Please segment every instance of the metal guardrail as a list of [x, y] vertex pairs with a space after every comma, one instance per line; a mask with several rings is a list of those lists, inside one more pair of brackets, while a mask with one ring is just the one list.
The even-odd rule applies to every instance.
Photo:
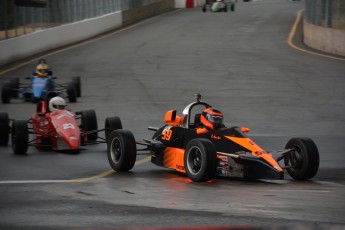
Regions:
[[337, 29], [341, 29], [341, 30], [345, 29], [345, 0], [306, 0], [305, 3], [306, 3], [305, 14], [305, 19], [308, 23], [313, 24], [319, 26]]
[[133, 8], [160, 1], [158, 0], [48, 0], [45, 8], [30, 7], [16, 6], [13, 0], [0, 0], [0, 40], [8, 39], [29, 33], [64, 24], [71, 23], [100, 16], [119, 11]]

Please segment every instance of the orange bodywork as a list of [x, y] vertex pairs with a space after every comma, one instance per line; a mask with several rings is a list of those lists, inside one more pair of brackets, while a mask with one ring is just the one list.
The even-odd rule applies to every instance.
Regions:
[[277, 170], [279, 171], [283, 171], [282, 169], [277, 162], [273, 159], [272, 154], [268, 153], [251, 140], [252, 139], [246, 138], [241, 138], [237, 137], [225, 136], [225, 137], [234, 142], [238, 144], [251, 151], [254, 156], [260, 157], [267, 161], [271, 165]]
[[163, 160], [164, 167], [165, 167], [177, 170], [177, 171], [185, 173], [184, 162], [184, 149], [178, 148], [168, 147], [165, 149], [164, 162]]
[[[252, 139], [246, 138], [241, 138], [237, 137], [225, 136], [225, 137], [251, 151], [253, 155], [264, 159], [265, 160], [278, 171], [282, 172], [283, 170], [279, 165], [274, 159], [272, 156], [272, 154], [268, 153], [251, 140]], [[185, 173], [184, 160], [184, 154], [185, 150], [180, 148], [168, 147], [165, 150], [164, 159], [163, 163], [164, 167], [174, 169], [180, 172]], [[219, 158], [226, 157], [220, 154], [217, 154], [217, 158]]]

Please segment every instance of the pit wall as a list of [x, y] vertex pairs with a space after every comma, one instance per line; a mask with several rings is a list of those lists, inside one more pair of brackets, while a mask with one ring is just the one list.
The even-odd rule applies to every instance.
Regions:
[[340, 30], [318, 26], [309, 23], [304, 20], [304, 26], [303, 33], [304, 43], [309, 46], [315, 49], [334, 54], [338, 55], [345, 56], [345, 30]]
[[122, 22], [124, 26], [128, 26], [129, 25], [150, 17], [164, 13], [175, 9], [175, 0], [162, 0], [162, 1], [150, 4], [144, 6], [131, 9], [123, 11], [122, 14]]
[[150, 4], [145, 6], [123, 11], [121, 11], [82, 21], [63, 25], [62, 26], [54, 27], [38, 31], [14, 38], [4, 40], [0, 42], [0, 66], [3, 65], [32, 56], [32, 55], [45, 52], [90, 38], [109, 31], [137, 22], [137, 21], [175, 9], [175, 0], [162, 0], [159, 2]]
[[0, 42], [0, 65], [6, 64], [11, 62], [31, 56], [31, 55], [43, 52], [60, 47], [86, 39], [119, 27], [122, 25], [122, 12], [115, 12], [115, 13], [104, 15], [95, 19], [85, 20], [79, 22], [67, 24], [38, 31], [14, 38], [4, 40]]

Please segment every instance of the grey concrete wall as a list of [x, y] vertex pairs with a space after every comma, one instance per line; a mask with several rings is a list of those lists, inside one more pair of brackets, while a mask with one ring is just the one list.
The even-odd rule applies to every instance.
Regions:
[[132, 24], [141, 20], [147, 18], [166, 12], [170, 11], [175, 9], [175, 0], [162, 0], [162, 1], [146, 5], [147, 6], [139, 7], [123, 11], [122, 13], [122, 17], [123, 25], [127, 26], [128, 25]]
[[345, 30], [341, 30], [330, 28], [323, 27], [314, 25], [304, 21], [304, 27], [303, 31], [304, 43], [309, 46], [316, 49], [326, 52], [338, 55], [345, 56]]
[[80, 21], [81, 22], [72, 23], [35, 32], [14, 38], [0, 41], [0, 65], [6, 64], [16, 60], [22, 59], [30, 56], [34, 54], [42, 52], [59, 47], [83, 40], [99, 34], [122, 26], [122, 12], [116, 12], [114, 13], [105, 15], [93, 19]]

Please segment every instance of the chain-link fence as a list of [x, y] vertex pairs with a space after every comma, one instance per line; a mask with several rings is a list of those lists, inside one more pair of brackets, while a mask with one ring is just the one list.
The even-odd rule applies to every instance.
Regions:
[[14, 4], [14, 0], [0, 0], [0, 40], [11, 38], [36, 31], [51, 27], [58, 26], [62, 24], [70, 23], [96, 17], [114, 12], [133, 8], [160, 1], [158, 0], [46, 0], [47, 4], [45, 8], [29, 7], [17, 6]]
[[314, 24], [320, 26], [338, 29], [345, 29], [345, 0], [306, 0], [305, 16], [305, 20], [309, 23]]

